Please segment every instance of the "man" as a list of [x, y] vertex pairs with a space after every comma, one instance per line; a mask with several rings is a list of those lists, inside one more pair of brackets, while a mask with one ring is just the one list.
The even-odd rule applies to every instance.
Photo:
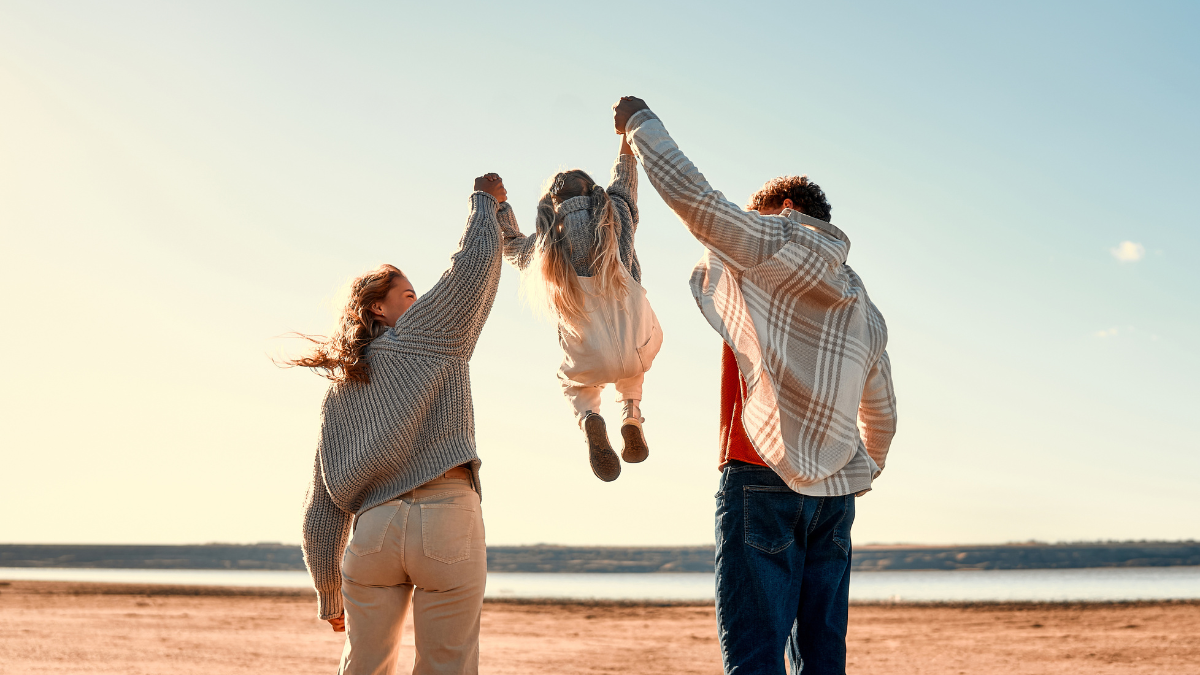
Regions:
[[785, 177], [768, 182], [745, 211], [714, 190], [674, 142], [658, 118], [640, 98], [624, 97], [614, 106], [616, 131], [625, 134], [653, 187], [707, 250], [691, 277], [691, 288], [704, 316], [723, 339], [721, 436], [721, 482], [716, 511], [717, 622], [726, 674], [784, 673], [783, 654], [786, 649], [795, 671], [807, 675], [844, 674], [851, 542], [855, 497], [868, 491], [883, 467], [896, 424], [895, 401], [886, 349], [886, 325], [855, 272], [845, 262], [851, 242], [830, 222], [830, 208], [821, 189], [805, 177]]

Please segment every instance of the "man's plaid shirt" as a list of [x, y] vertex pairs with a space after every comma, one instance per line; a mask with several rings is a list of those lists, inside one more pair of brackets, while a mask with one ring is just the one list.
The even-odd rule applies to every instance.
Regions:
[[887, 332], [883, 316], [870, 300], [859, 276], [845, 263], [851, 241], [834, 225], [789, 209], [774, 217], [744, 210], [715, 190], [680, 150], [655, 114], [645, 109], [632, 116], [626, 126], [627, 138], [652, 185], [707, 250], [692, 274], [691, 287], [702, 313], [732, 349], [747, 386], [743, 417], [746, 432], [759, 455], [795, 492], [817, 496], [836, 496], [867, 491], [883, 467], [896, 426], [896, 406], [886, 346]]

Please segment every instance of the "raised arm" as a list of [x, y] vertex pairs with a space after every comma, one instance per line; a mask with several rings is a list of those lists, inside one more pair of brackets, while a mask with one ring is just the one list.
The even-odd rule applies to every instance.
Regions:
[[[755, 211], [746, 211], [713, 188], [690, 160], [684, 155], [655, 114], [638, 99], [624, 99], [616, 106], [618, 133], [624, 132], [635, 154], [641, 161], [648, 179], [666, 203], [679, 217], [698, 240], [727, 264], [738, 270], [752, 267], [768, 259], [792, 239], [794, 225], [789, 219], [779, 216], [764, 216]], [[638, 105], [627, 105], [629, 100], [636, 101]]]
[[509, 204], [506, 202], [500, 205], [497, 215], [499, 225], [503, 257], [519, 270], [524, 271], [534, 256], [537, 238], [536, 233], [527, 236], [522, 234], [516, 219], [515, 213]]
[[625, 137], [622, 136], [620, 153], [612, 168], [610, 184], [606, 190], [620, 225], [618, 232], [618, 245], [622, 263], [636, 281], [641, 282], [641, 271], [635, 248], [635, 236], [639, 221], [639, 213], [637, 203], [637, 160]]
[[335, 619], [343, 614], [343, 603], [341, 593], [341, 560], [349, 537], [352, 515], [338, 508], [332, 500], [326, 488], [321, 471], [319, 455], [315, 463], [313, 479], [306, 496], [302, 530], [302, 551], [304, 562], [312, 578], [318, 597], [319, 618], [323, 620]]
[[891, 442], [896, 432], [897, 422], [896, 399], [891, 374], [890, 358], [885, 350], [868, 373], [858, 413], [858, 426], [868, 453], [882, 471], [884, 466]]
[[450, 267], [433, 287], [419, 298], [399, 320], [389, 335], [399, 343], [412, 338], [419, 338], [425, 348], [456, 358], [469, 358], [493, 304], [500, 275], [500, 238], [497, 220], [498, 197], [478, 188], [470, 197], [471, 208], [466, 229], [460, 242], [459, 250], [452, 256]]
[[[638, 181], [636, 157], [625, 136], [622, 136], [620, 152], [612, 168], [610, 183], [606, 191], [612, 200], [614, 208], [618, 210], [618, 214], [622, 222], [622, 236], [628, 236], [631, 240], [636, 230], [638, 222], [637, 193]], [[631, 231], [626, 235], [626, 229]], [[628, 222], [631, 226], [625, 227]]]

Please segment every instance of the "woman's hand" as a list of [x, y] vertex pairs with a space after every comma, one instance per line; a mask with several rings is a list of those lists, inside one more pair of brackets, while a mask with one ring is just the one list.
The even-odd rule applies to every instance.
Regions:
[[635, 155], [628, 141], [628, 135], [622, 134], [621, 141], [621, 145], [620, 149], [619, 154], [624, 155]]
[[500, 203], [506, 202], [507, 197], [507, 193], [504, 187], [502, 179], [498, 174], [493, 173], [489, 173], [476, 178], [474, 184], [474, 190], [488, 193], [492, 196]]
[[333, 632], [345, 632], [346, 630], [345, 625], [344, 612], [337, 616], [326, 620], [331, 624]]

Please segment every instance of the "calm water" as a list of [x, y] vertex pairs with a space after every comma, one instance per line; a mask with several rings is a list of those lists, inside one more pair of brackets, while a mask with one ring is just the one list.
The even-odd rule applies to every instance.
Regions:
[[[862, 601], [1074, 601], [1200, 599], [1200, 567], [1160, 567], [1154, 568], [1071, 569], [1061, 570], [921, 571], [856, 572], [852, 575], [851, 599]], [[488, 580], [487, 597], [504, 598], [616, 599], [637, 600], [711, 600], [714, 596], [713, 574], [664, 573], [646, 574], [561, 574], [491, 573]], [[0, 580], [42, 580], [259, 587], [311, 587], [307, 572], [45, 568], [0, 568]]]

